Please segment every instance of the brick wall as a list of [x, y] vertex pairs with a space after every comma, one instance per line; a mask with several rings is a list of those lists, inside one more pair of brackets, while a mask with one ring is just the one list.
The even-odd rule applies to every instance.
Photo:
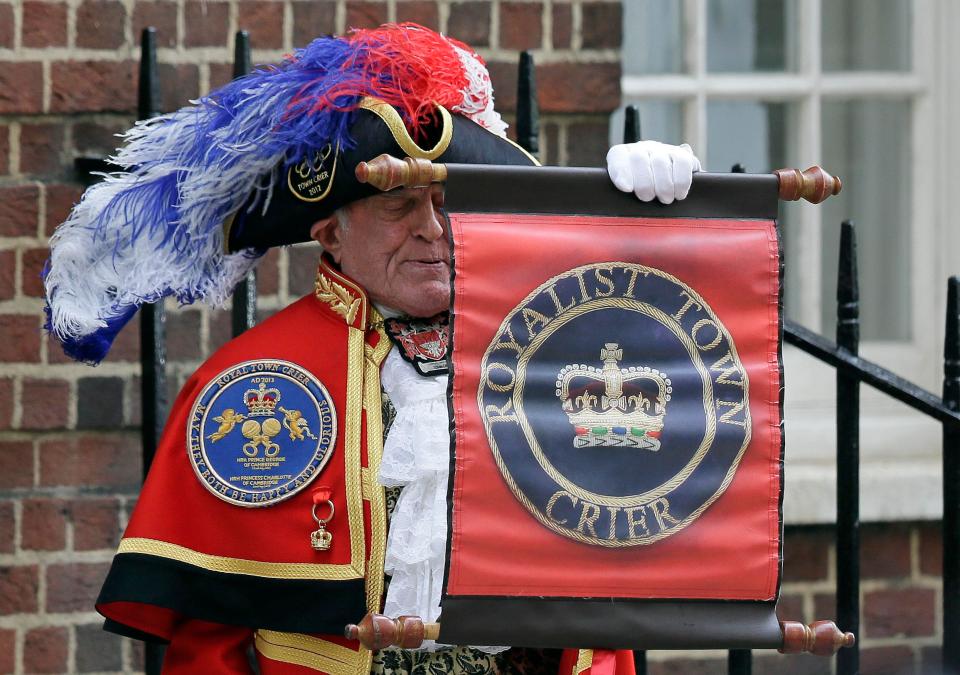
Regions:
[[[499, 107], [509, 121], [515, 101], [517, 52], [533, 49], [541, 95], [543, 160], [556, 164], [600, 165], [606, 148], [608, 112], [619, 104], [620, 5], [618, 0], [462, 0], [321, 1], [315, 0], [0, 0], [0, 673], [135, 672], [142, 657], [136, 644], [102, 632], [92, 603], [136, 496], [140, 473], [137, 321], [123, 331], [109, 358], [96, 369], [70, 363], [40, 330], [42, 310], [40, 271], [46, 258], [46, 240], [81, 194], [72, 166], [77, 155], [103, 156], [115, 147], [115, 135], [133, 122], [139, 35], [145, 25], [157, 27], [163, 109], [170, 110], [228, 80], [232, 72], [233, 35], [238, 28], [250, 30], [254, 62], [271, 62], [317, 35], [394, 20], [413, 20], [471, 42], [490, 63]], [[205, 356], [230, 337], [227, 312], [170, 306], [168, 313], [170, 397]], [[260, 312], [266, 315], [311, 290], [317, 249], [305, 246], [271, 252], [259, 267]]]
[[[861, 650], [861, 672], [865, 675], [941, 675], [942, 544], [940, 527], [938, 523], [865, 524], [861, 531], [861, 624], [858, 638]], [[784, 542], [784, 567], [778, 615], [782, 620], [801, 620], [805, 623], [820, 619], [835, 619], [836, 552], [834, 527], [823, 526], [787, 527]], [[727, 670], [726, 652], [675, 653], [650, 652], [648, 674], [653, 675], [725, 675]], [[807, 655], [784, 655], [754, 651], [753, 675], [829, 675], [835, 671], [835, 660]]]

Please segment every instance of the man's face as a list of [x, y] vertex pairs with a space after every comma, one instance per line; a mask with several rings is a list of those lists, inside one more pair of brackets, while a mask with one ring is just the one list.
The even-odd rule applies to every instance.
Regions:
[[347, 219], [346, 228], [334, 222], [322, 221], [315, 225], [312, 233], [339, 265], [342, 271], [363, 287], [373, 301], [413, 316], [428, 317], [447, 310], [450, 299], [449, 245], [444, 217], [440, 210], [443, 204], [443, 189], [439, 184], [426, 188], [411, 188], [392, 191], [360, 200], [346, 207]]

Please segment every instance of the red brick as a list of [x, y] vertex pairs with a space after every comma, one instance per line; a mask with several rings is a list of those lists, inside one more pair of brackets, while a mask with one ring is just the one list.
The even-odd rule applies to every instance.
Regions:
[[5, 175], [10, 173], [10, 151], [9, 130], [9, 126], [5, 125], [0, 125], [0, 175]]
[[4, 336], [0, 343], [0, 363], [27, 362], [39, 362], [39, 349], [41, 330], [39, 317], [31, 315], [14, 315], [0, 315], [0, 335]]
[[280, 254], [280, 248], [275, 247], [270, 249], [262, 258], [257, 267], [256, 273], [257, 277], [257, 291], [259, 295], [273, 295], [277, 293], [279, 289], [278, 259]]
[[34, 2], [29, 0], [23, 3], [22, 43], [24, 47], [41, 48], [67, 45], [67, 7], [65, 3]]
[[536, 74], [541, 112], [548, 113], [609, 113], [620, 105], [621, 92], [620, 87], [621, 67], [619, 61], [605, 63], [554, 63], [538, 66]]
[[0, 489], [22, 488], [33, 486], [33, 450], [31, 441], [0, 441]]
[[81, 673], [112, 671], [123, 671], [122, 645], [125, 640], [119, 636], [103, 630], [102, 626], [97, 624], [76, 626], [76, 670]]
[[22, 384], [22, 416], [20, 425], [21, 429], [38, 430], [44, 430], [63, 429], [67, 428], [69, 412], [69, 383], [63, 380], [55, 379], [47, 379], [25, 378]]
[[943, 568], [942, 521], [937, 521], [933, 523], [924, 523], [919, 528], [919, 540], [920, 570], [921, 574], [941, 577]]
[[13, 6], [9, 4], [0, 5], [0, 48], [12, 48], [14, 43], [14, 21]]
[[197, 360], [201, 358], [200, 347], [201, 311], [188, 309], [176, 312], [167, 313], [167, 351], [168, 357], [171, 361], [190, 360]]
[[13, 673], [15, 668], [14, 659], [15, 653], [16, 631], [7, 629], [0, 629], [0, 673]]
[[51, 612], [71, 612], [92, 610], [96, 598], [109, 567], [108, 563], [70, 563], [48, 565], [46, 574], [47, 590], [46, 611]]
[[860, 672], [871, 675], [913, 675], [914, 671], [913, 656], [913, 650], [906, 646], [894, 646], [892, 647], [880, 647], [861, 649], [860, 656]]
[[116, 49], [124, 45], [124, 25], [126, 18], [126, 9], [121, 3], [114, 0], [86, 0], [77, 8], [76, 20], [77, 24], [76, 33], [76, 45], [83, 48], [104, 49]]
[[541, 160], [544, 165], [555, 166], [559, 166], [559, 126], [554, 123], [547, 123], [542, 125], [543, 135], [543, 141], [541, 145]]
[[67, 113], [72, 112], [91, 112], [106, 111], [129, 112], [135, 110], [136, 96], [135, 74], [136, 67], [134, 62], [84, 61], [53, 62], [52, 69], [51, 111]]
[[785, 535], [783, 547], [784, 560], [783, 565], [783, 582], [805, 581], [826, 579], [828, 575], [828, 552], [831, 541], [831, 531], [826, 528], [790, 528]]
[[43, 102], [43, 78], [42, 67], [39, 62], [0, 62], [0, 114], [10, 114], [21, 113], [26, 114], [42, 112]]
[[831, 617], [835, 617], [837, 613], [836, 608], [836, 598], [835, 593], [818, 593], [814, 595], [814, 612], [812, 620], [826, 619]]
[[620, 2], [597, 2], [582, 4], [581, 45], [583, 49], [609, 48], [614, 49], [621, 47], [622, 35], [622, 8]]
[[187, 47], [202, 46], [222, 46], [228, 43], [229, 5], [224, 2], [199, 2], [195, 1], [186, 3], [184, 7], [185, 19], [185, 30], [184, 42]]
[[234, 67], [232, 63], [211, 63], [209, 66], [209, 82], [211, 89], [225, 85], [234, 79], [233, 72]]
[[73, 141], [74, 149], [78, 154], [95, 155], [93, 156], [112, 154], [121, 143], [117, 135], [129, 127], [128, 123], [116, 123], [92, 121], [77, 122], [73, 128]]
[[36, 249], [29, 249], [22, 252], [22, 263], [21, 290], [23, 295], [33, 297], [44, 297], [44, 288], [41, 274], [45, 264], [49, 256], [49, 249], [45, 248], [38, 248]]
[[122, 329], [115, 339], [108, 355], [105, 361], [110, 363], [127, 362], [138, 362], [140, 350], [139, 339], [139, 315], [135, 315], [133, 319]]
[[398, 22], [413, 22], [424, 26], [433, 30], [438, 30], [439, 24], [439, 20], [437, 3], [432, 0], [401, 0], [396, 3], [396, 16]]
[[49, 499], [30, 499], [23, 502], [21, 534], [21, 547], [26, 550], [57, 551], [64, 549], [66, 544], [67, 504], [63, 500]]
[[246, 0], [238, 3], [238, 24], [241, 30], [249, 31], [251, 47], [255, 49], [277, 49], [283, 47], [283, 4], [278, 2], [259, 0]]
[[[14, 505], [12, 501], [4, 501], [0, 503], [0, 553], [14, 553], [15, 524], [14, 519]], [[1, 668], [0, 672], [5, 672]]]
[[46, 219], [44, 231], [46, 236], [52, 235], [57, 226], [65, 221], [74, 205], [80, 201], [82, 190], [78, 185], [70, 184], [47, 184], [45, 188], [46, 200]]
[[193, 64], [161, 64], [158, 69], [161, 86], [161, 108], [165, 111], [171, 111], [176, 110], [188, 104], [189, 100], [199, 98], [199, 68]]
[[293, 43], [295, 47], [303, 47], [317, 37], [334, 33], [336, 29], [336, 3], [330, 2], [316, 2], [316, 0], [308, 0], [300, 2], [293, 2]]
[[0, 300], [8, 300], [14, 297], [15, 293], [15, 276], [16, 274], [15, 251], [8, 250], [6, 251], [0, 251]]
[[140, 481], [140, 446], [136, 438], [120, 434], [105, 434], [94, 436], [84, 436], [79, 438], [42, 441], [40, 447], [40, 484], [46, 486], [102, 486], [123, 489], [136, 487]]
[[89, 498], [75, 501], [71, 503], [69, 513], [74, 528], [73, 549], [79, 551], [105, 549], [113, 549], [118, 545], [120, 531], [119, 520], [119, 503], [114, 499]]
[[316, 276], [316, 272], [321, 250], [315, 245], [293, 247], [287, 249], [288, 261], [288, 286], [290, 294], [294, 296], [306, 295], [313, 292]]
[[907, 527], [896, 525], [871, 525], [861, 529], [861, 545], [860, 558], [862, 578], [885, 578], [908, 577], [911, 572], [911, 554], [910, 531]]
[[156, 37], [157, 45], [161, 47], [175, 47], [178, 41], [177, 26], [177, 3], [171, 2], [147, 2], [136, 2], [133, 14], [133, 32], [139, 44], [142, 29], [153, 26], [156, 30]]
[[25, 670], [30, 673], [63, 673], [67, 671], [68, 645], [69, 636], [67, 627], [42, 627], [29, 630], [25, 633], [23, 656]]
[[604, 118], [596, 122], [578, 122], [569, 125], [567, 131], [567, 166], [605, 167], [605, 157], [609, 146], [608, 135], [608, 123]]
[[22, 566], [0, 567], [0, 615], [6, 615], [22, 613], [32, 613], [37, 611], [38, 567], [32, 566]]
[[490, 31], [491, 15], [489, 2], [475, 1], [455, 2], [449, 5], [448, 28], [449, 35], [466, 43], [475, 48], [489, 46], [490, 42]]
[[935, 626], [935, 593], [933, 589], [906, 588], [902, 589], [887, 589], [864, 593], [862, 631], [866, 637], [925, 636], [933, 635]]
[[0, 237], [29, 236], [36, 236], [39, 213], [39, 190], [37, 186], [32, 184], [27, 184], [0, 188]]
[[346, 18], [346, 24], [347, 28], [374, 28], [386, 22], [387, 20], [387, 5], [383, 2], [370, 2], [361, 0], [347, 1]]
[[805, 613], [803, 607], [803, 596], [798, 594], [782, 593], [779, 598], [777, 604], [776, 612], [779, 619], [785, 621], [805, 621]]
[[64, 141], [64, 128], [62, 124], [25, 124], [21, 125], [20, 142], [21, 151], [20, 160], [20, 171], [29, 174], [50, 174], [60, 172], [63, 168], [63, 161], [62, 157]]
[[209, 314], [209, 335], [210, 349], [215, 350], [233, 338], [232, 331], [232, 317], [230, 311], [212, 310]]
[[502, 2], [500, 6], [500, 48], [521, 50], [540, 48], [542, 39], [542, 5], [538, 3], [532, 3]]
[[12, 424], [13, 402], [13, 380], [10, 378], [0, 378], [0, 430], [10, 429]]
[[570, 4], [564, 3], [555, 3], [552, 8], [552, 44], [555, 49], [566, 49], [570, 47], [572, 43], [572, 9]]

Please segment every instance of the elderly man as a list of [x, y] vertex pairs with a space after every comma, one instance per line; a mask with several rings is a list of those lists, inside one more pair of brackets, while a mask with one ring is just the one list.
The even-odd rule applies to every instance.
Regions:
[[[97, 604], [111, 631], [169, 643], [164, 673], [250, 672], [251, 646], [262, 673], [555, 672], [557, 655], [502, 647], [429, 647], [419, 652], [384, 651], [374, 656], [337, 634], [369, 610], [437, 619], [445, 549], [448, 447], [446, 402], [446, 316], [450, 301], [450, 261], [441, 185], [381, 193], [355, 179], [355, 165], [384, 153], [450, 162], [534, 165], [535, 159], [506, 139], [483, 62], [468, 46], [407, 23], [317, 40], [276, 68], [260, 70], [182, 110], [135, 127], [114, 161], [126, 169], [91, 189], [54, 237], [47, 286], [51, 330], [75, 359], [97, 362], [140, 304], [173, 295], [181, 301], [222, 301], [267, 247], [314, 239], [324, 248], [314, 292], [217, 351], [191, 377], [174, 403], [160, 447]], [[649, 143], [614, 147], [607, 156], [611, 178], [620, 189], [666, 202], [685, 197], [698, 162], [688, 148]], [[395, 345], [427, 333], [434, 347], [415, 359]]]

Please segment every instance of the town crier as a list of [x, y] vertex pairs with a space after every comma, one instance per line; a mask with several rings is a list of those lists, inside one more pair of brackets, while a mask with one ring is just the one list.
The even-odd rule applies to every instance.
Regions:
[[[355, 179], [355, 166], [382, 154], [455, 163], [535, 165], [537, 160], [506, 138], [483, 61], [469, 46], [411, 23], [317, 39], [276, 66], [262, 67], [176, 112], [135, 125], [113, 161], [122, 169], [90, 188], [54, 236], [47, 276], [48, 328], [77, 360], [96, 363], [105, 356], [115, 335], [143, 304], [173, 296], [179, 301], [221, 303], [269, 247], [316, 240], [323, 248], [314, 291], [218, 350], [188, 380], [174, 403], [151, 469], [96, 605], [110, 631], [167, 643], [164, 673], [249, 673], [255, 657], [261, 673], [556, 673], [560, 653], [507, 647], [426, 645], [422, 650], [369, 652], [341, 636], [343, 627], [373, 610], [437, 619], [444, 564], [449, 443], [446, 397], [450, 264], [442, 185], [381, 193]], [[685, 196], [699, 164], [690, 149], [649, 142], [612, 148], [607, 159], [616, 187], [668, 203]]]

